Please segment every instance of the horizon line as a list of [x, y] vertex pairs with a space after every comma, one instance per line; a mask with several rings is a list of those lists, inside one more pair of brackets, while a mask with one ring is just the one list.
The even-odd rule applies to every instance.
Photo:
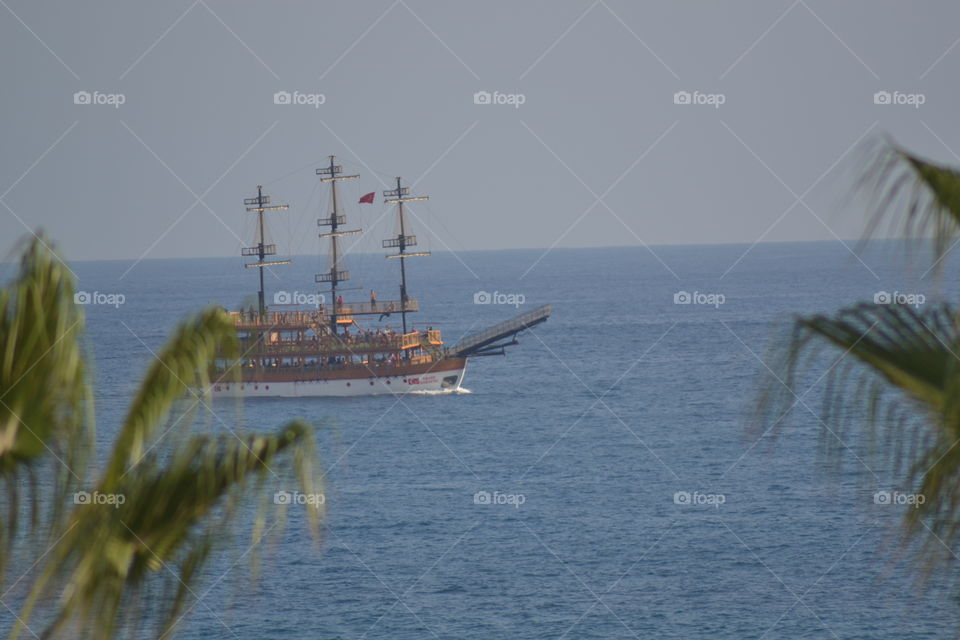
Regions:
[[[432, 254], [487, 253], [506, 251], [557, 251], [618, 249], [644, 249], [690, 247], [708, 247], [807, 244], [819, 243], [860, 245], [864, 238], [850, 239], [840, 239], [764, 241], [756, 242], [714, 242], [690, 243], [601, 245], [580, 247], [520, 247], [493, 249], [471, 249], [430, 251]], [[139, 258], [140, 261], [185, 260], [241, 258], [240, 254], [234, 255], [167, 256]], [[133, 257], [109, 258], [71, 258], [63, 256], [68, 262], [129, 262], [139, 260]], [[927, 238], [889, 237], [869, 238], [869, 242], [890, 241], [927, 240]], [[290, 253], [281, 255], [293, 257], [308, 257], [325, 256], [326, 252], [313, 252], [311, 253]], [[383, 255], [378, 252], [370, 251], [354, 251], [349, 255]], [[11, 264], [19, 259], [0, 259], [0, 264]], [[17, 242], [10, 249], [11, 254], [16, 248]]]

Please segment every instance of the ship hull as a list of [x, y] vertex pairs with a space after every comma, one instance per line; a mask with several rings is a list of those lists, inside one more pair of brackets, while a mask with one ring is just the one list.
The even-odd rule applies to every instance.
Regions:
[[452, 393], [460, 390], [466, 370], [467, 358], [448, 358], [436, 363], [393, 367], [385, 370], [372, 370], [361, 366], [351, 370], [337, 370], [311, 376], [280, 371], [261, 376], [257, 379], [234, 382], [219, 381], [212, 386], [211, 392], [214, 397], [238, 398], [261, 397], [340, 397], [405, 394], [410, 393]]

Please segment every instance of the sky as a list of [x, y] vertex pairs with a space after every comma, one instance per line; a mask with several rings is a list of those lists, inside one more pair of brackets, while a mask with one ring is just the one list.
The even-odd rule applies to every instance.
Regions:
[[[177, 0], [162, 2], [1, 0], [0, 5], [0, 76], [5, 90], [0, 128], [0, 247], [8, 257], [19, 239], [42, 226], [71, 260], [233, 256], [252, 242], [252, 218], [242, 205], [258, 185], [290, 211], [271, 215], [272, 234], [282, 253], [309, 253], [320, 249], [315, 219], [326, 204], [315, 171], [332, 154], [357, 180], [343, 184], [347, 213], [378, 242], [394, 230], [380, 193], [399, 177], [430, 201], [411, 207], [414, 230], [433, 251], [801, 241], [859, 238], [867, 216], [856, 201], [845, 205], [857, 169], [866, 162], [864, 145], [884, 134], [933, 160], [959, 165], [960, 4], [947, 2], [781, 0], [678, 2], [610, 0], [469, 2], [410, 0], [348, 2]], [[360, 194], [377, 191], [374, 205], [356, 205]]]

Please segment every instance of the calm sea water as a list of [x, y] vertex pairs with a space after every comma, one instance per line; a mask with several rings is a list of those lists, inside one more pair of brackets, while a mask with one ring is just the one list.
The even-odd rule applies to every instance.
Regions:
[[[880, 461], [848, 455], [844, 472], [831, 480], [817, 454], [820, 371], [810, 371], [808, 405], [785, 422], [777, 440], [755, 443], [745, 431], [771, 337], [794, 312], [826, 311], [883, 291], [937, 295], [930, 277], [909, 276], [889, 253], [870, 253], [863, 264], [837, 243], [683, 247], [629, 248], [576, 250], [443, 253], [411, 264], [411, 290], [425, 310], [415, 320], [443, 330], [447, 342], [545, 302], [555, 307], [550, 321], [525, 334], [507, 357], [471, 360], [462, 395], [248, 401], [239, 417], [234, 403], [222, 403], [203, 429], [272, 429], [298, 416], [320, 425], [318, 441], [325, 465], [328, 512], [322, 545], [312, 545], [298, 508], [291, 509], [286, 527], [265, 554], [261, 579], [251, 582], [246, 561], [233, 564], [249, 545], [249, 521], [238, 522], [237, 537], [211, 565], [179, 638], [333, 639], [380, 638], [936, 638], [960, 630], [960, 608], [953, 587], [916, 590], [905, 564], [891, 546], [905, 507], [874, 504], [873, 492], [895, 486]], [[76, 263], [82, 291], [125, 294], [123, 306], [88, 305], [88, 331], [96, 358], [96, 397], [100, 441], [108, 443], [143, 372], [177, 320], [211, 301], [235, 309], [255, 287], [255, 275], [240, 268], [240, 259], [145, 260], [120, 279], [130, 262]], [[380, 256], [360, 256], [352, 267], [354, 277], [384, 300], [394, 297], [397, 279]], [[310, 293], [317, 259], [306, 258], [268, 278], [268, 289]], [[473, 303], [480, 291], [523, 295], [523, 306]], [[693, 304], [675, 304], [676, 293], [691, 293]], [[494, 504], [475, 504], [477, 492], [488, 492]], [[678, 495], [709, 504], [676, 504]]]

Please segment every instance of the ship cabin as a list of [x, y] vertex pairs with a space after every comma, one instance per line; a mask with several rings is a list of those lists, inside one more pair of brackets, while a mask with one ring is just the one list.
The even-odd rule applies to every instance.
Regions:
[[[391, 375], [390, 370], [398, 367], [434, 363], [445, 357], [440, 331], [431, 328], [403, 333], [390, 330], [366, 330], [356, 324], [353, 315], [378, 313], [387, 314], [400, 310], [400, 302], [364, 303], [338, 305], [335, 315], [338, 327], [337, 334], [331, 331], [329, 320], [331, 313], [329, 309], [277, 311], [268, 311], [261, 317], [256, 309], [231, 313], [239, 341], [239, 362], [244, 380], [262, 379], [264, 374], [283, 372], [297, 378], [309, 379], [314, 374], [323, 376], [348, 369], [361, 369], [369, 375]], [[218, 379], [228, 369], [228, 363], [221, 359], [217, 367]], [[418, 308], [416, 300], [408, 298], [405, 311], [414, 311]]]

